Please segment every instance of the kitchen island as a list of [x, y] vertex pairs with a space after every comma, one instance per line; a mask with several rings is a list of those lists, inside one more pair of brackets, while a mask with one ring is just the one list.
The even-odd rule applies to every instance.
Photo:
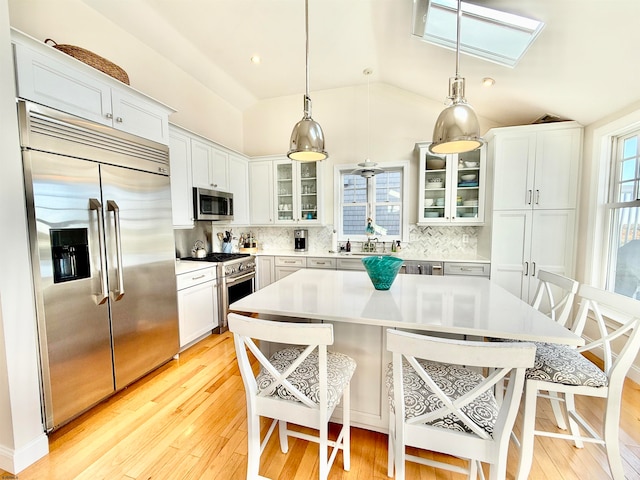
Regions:
[[333, 323], [335, 341], [333, 349], [346, 353], [356, 360], [358, 366], [352, 381], [352, 422], [356, 426], [383, 432], [387, 431], [388, 409], [384, 378], [386, 366], [392, 358], [386, 350], [386, 329], [391, 328], [467, 338], [497, 337], [506, 339], [553, 342], [571, 345], [582, 345], [584, 340], [537, 311], [499, 286], [484, 278], [410, 275], [398, 275], [389, 291], [376, 291], [365, 272], [302, 269], [230, 305], [230, 311], [280, 321], [320, 321]]

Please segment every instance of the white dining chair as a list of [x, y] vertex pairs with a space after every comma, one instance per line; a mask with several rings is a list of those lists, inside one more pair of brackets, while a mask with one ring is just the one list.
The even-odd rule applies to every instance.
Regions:
[[579, 286], [579, 282], [565, 276], [543, 270], [539, 270], [537, 274], [538, 284], [532, 303], [533, 307], [547, 315], [560, 325], [566, 326], [573, 307], [573, 302]]
[[[247, 479], [266, 478], [259, 475], [260, 457], [277, 424], [282, 453], [288, 452], [288, 436], [319, 443], [319, 479], [325, 480], [339, 450], [343, 451], [343, 465], [345, 470], [350, 470], [350, 381], [356, 367], [356, 362], [346, 355], [326, 350], [327, 346], [333, 344], [333, 328], [332, 324], [275, 322], [229, 313], [228, 318], [229, 330], [233, 333], [237, 358], [246, 393], [248, 428], [248, 452]], [[329, 420], [340, 401], [342, 405], [342, 426], [335, 440], [329, 440], [328, 433]], [[260, 440], [260, 416], [273, 419], [264, 439]], [[318, 435], [311, 435], [290, 429], [287, 422], [318, 430]], [[267, 358], [259, 346], [264, 347], [264, 341], [279, 345], [279, 349]], [[258, 372], [254, 372], [247, 349], [258, 360], [260, 367]]]
[[[562, 326], [566, 326], [571, 315], [575, 297], [580, 283], [575, 280], [559, 274], [543, 270], [539, 270], [537, 274], [538, 283], [531, 306], [540, 311]], [[568, 428], [562, 410], [562, 405], [555, 392], [548, 392], [544, 393], [540, 392], [539, 395], [550, 400], [553, 413], [559, 428], [564, 429]], [[499, 402], [501, 401], [502, 393], [502, 389], [496, 389], [496, 395]]]
[[[516, 478], [523, 480], [528, 477], [532, 463], [535, 435], [572, 440], [577, 448], [582, 448], [585, 442], [597, 443], [605, 448], [612, 477], [617, 480], [625, 479], [619, 445], [619, 426], [622, 391], [626, 375], [640, 349], [640, 302], [631, 298], [586, 285], [580, 285], [578, 292], [580, 306], [573, 330], [576, 334], [583, 334], [587, 321], [592, 320], [597, 326], [598, 335], [582, 347], [576, 348], [551, 344], [538, 344], [535, 366], [526, 372], [520, 464]], [[542, 431], [536, 429], [536, 409], [540, 391], [556, 392], [564, 402], [569, 422], [569, 432]], [[603, 411], [594, 413], [603, 423], [603, 428], [599, 430], [590, 425], [576, 409], [575, 395], [604, 398]], [[581, 354], [587, 351], [592, 351], [603, 359], [605, 368], [601, 369]]]
[[[525, 342], [485, 342], [453, 340], [392, 330], [387, 330], [387, 349], [394, 354], [387, 371], [386, 383], [390, 405], [388, 458], [388, 476], [401, 480], [405, 479], [405, 462], [408, 461], [465, 474], [470, 478], [477, 478], [480, 461], [490, 463], [490, 479], [505, 479], [509, 440], [520, 402], [526, 368], [533, 366], [536, 346]], [[405, 452], [409, 446], [455, 456], [469, 461], [466, 467], [428, 459]], [[508, 374], [510, 378], [502, 404], [498, 404], [493, 393], [494, 386]], [[478, 370], [489, 372], [485, 377]]]

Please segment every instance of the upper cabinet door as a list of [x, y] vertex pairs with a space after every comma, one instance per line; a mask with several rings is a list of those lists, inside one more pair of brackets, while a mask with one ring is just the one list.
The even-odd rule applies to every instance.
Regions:
[[533, 192], [533, 185], [536, 145], [536, 135], [526, 132], [496, 135], [493, 147], [494, 159], [494, 181], [493, 185], [494, 209], [501, 210], [531, 208]]
[[145, 138], [164, 144], [167, 144], [169, 140], [168, 127], [168, 116], [166, 110], [151, 103], [125, 90], [119, 90], [113, 89], [112, 95], [113, 126], [118, 129]]
[[212, 147], [206, 143], [192, 138], [191, 143], [191, 158], [192, 168], [191, 166], [193, 188], [194, 187], [209, 189], [213, 189], [212, 175], [213, 151]]
[[576, 208], [580, 156], [581, 152], [582, 129], [576, 122], [563, 122], [556, 124], [551, 124], [498, 128], [490, 131], [490, 151], [493, 158], [494, 181], [493, 192], [495, 210], [526, 209], [559, 209]]
[[[17, 42], [14, 46], [15, 55], [18, 96], [107, 126], [112, 126], [111, 88], [108, 84], [80, 71], [64, 62], [40, 52], [35, 51]], [[50, 52], [63, 54], [59, 52]]]
[[191, 170], [191, 141], [189, 136], [173, 128], [171, 128], [169, 143], [170, 153], [170, 172], [173, 226], [183, 228], [193, 228], [193, 204]]
[[536, 149], [536, 157], [533, 194], [533, 209], [566, 209], [577, 208], [577, 192], [579, 180], [579, 164], [582, 136], [582, 130], [577, 128], [546, 132], [537, 136]]

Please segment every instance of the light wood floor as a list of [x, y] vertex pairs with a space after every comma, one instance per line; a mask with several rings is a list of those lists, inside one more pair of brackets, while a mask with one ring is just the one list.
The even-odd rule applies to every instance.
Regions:
[[[245, 479], [246, 444], [245, 397], [241, 379], [236, 365], [232, 337], [227, 333], [206, 338], [182, 354], [178, 360], [169, 363], [50, 435], [50, 454], [16, 476], [21, 480], [120, 479], [223, 479]], [[597, 446], [589, 445], [580, 451], [563, 440], [537, 439], [531, 479], [600, 479], [609, 477], [605, 455]], [[340, 453], [331, 472], [330, 479], [360, 480], [386, 479], [387, 435], [353, 428], [351, 471], [343, 472]], [[289, 454], [279, 452], [276, 434], [263, 455], [260, 473], [272, 479], [288, 480], [317, 478], [317, 445], [291, 438]], [[624, 389], [621, 442], [627, 478], [640, 479], [640, 387], [629, 381]], [[440, 470], [408, 464], [407, 479], [456, 479], [464, 477]], [[589, 412], [594, 424], [598, 424], [599, 412], [597, 401], [581, 401], [581, 406]], [[517, 467], [517, 450], [511, 447], [507, 478], [513, 478]], [[549, 408], [539, 411], [539, 421], [549, 424], [551, 415]], [[0, 479], [15, 478], [0, 470]]]

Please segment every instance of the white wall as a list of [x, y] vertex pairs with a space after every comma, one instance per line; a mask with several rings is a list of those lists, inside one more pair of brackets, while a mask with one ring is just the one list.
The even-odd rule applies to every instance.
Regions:
[[12, 57], [9, 38], [9, 20], [6, 0], [0, 0], [0, 94], [0, 157], [2, 161], [2, 174], [0, 178], [0, 223], [2, 230], [0, 237], [0, 251], [4, 252], [0, 282], [0, 468], [15, 474], [48, 452], [48, 445], [41, 421], [37, 360], [35, 307], [30, 272], [28, 243], [22, 170], [18, 136]]
[[[10, 25], [41, 41], [50, 38], [61, 44], [71, 44], [85, 48], [117, 64], [127, 72], [131, 86], [178, 111], [169, 117], [172, 122], [235, 150], [242, 150], [242, 113], [164, 57], [157, 51], [141, 42], [134, 36], [104, 17], [81, 0], [54, 1], [50, 0], [5, 0], [9, 3]], [[184, 55], [191, 54], [185, 50]]]
[[[431, 140], [435, 122], [444, 105], [386, 84], [372, 82], [370, 86], [370, 121], [368, 117], [367, 85], [314, 92], [310, 92], [313, 119], [321, 125], [325, 136], [325, 147], [329, 155], [323, 166], [325, 222], [333, 224], [333, 165], [362, 163], [368, 155], [373, 162], [381, 163], [405, 160], [410, 162], [408, 199], [410, 200], [409, 223], [415, 223], [417, 219], [417, 201], [418, 175], [418, 160], [414, 150], [415, 143]], [[244, 113], [244, 152], [250, 156], [286, 154], [292, 129], [303, 115], [303, 95], [276, 98], [259, 102]], [[480, 118], [481, 131], [485, 132], [496, 125], [490, 121]]]

